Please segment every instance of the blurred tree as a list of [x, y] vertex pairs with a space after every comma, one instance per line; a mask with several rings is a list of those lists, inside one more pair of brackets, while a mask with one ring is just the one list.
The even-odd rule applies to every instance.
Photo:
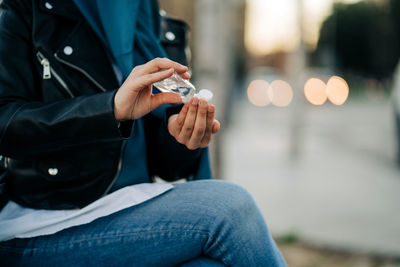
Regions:
[[[400, 10], [400, 4], [399, 0], [391, 0], [391, 8], [387, 5], [378, 5], [372, 2], [360, 2], [353, 4], [335, 4], [332, 15], [325, 20], [322, 26], [316, 53], [316, 58], [324, 59], [323, 53], [328, 53], [332, 54], [334, 67], [345, 72], [349, 72], [379, 79], [383, 79], [391, 76], [393, 72], [399, 57], [399, 40], [395, 25], [400, 25], [400, 19], [398, 15]], [[327, 62], [316, 61], [321, 65], [327, 65]]]

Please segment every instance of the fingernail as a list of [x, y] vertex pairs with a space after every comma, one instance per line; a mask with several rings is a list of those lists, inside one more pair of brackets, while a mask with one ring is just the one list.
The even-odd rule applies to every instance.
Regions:
[[192, 101], [193, 105], [197, 105], [198, 103], [198, 99], [197, 98], [193, 98]]
[[200, 104], [200, 106], [204, 108], [207, 107], [207, 102], [205, 101], [201, 101]]

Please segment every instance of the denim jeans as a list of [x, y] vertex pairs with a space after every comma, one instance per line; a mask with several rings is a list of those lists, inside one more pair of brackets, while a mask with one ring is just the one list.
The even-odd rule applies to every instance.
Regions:
[[15, 239], [0, 243], [0, 265], [9, 266], [121, 266], [247, 266], [286, 266], [285, 262], [270, 234], [264, 220], [253, 199], [248, 192], [241, 187], [232, 183], [215, 180], [205, 180], [178, 184], [171, 190], [151, 200], [96, 220], [91, 223], [70, 228], [51, 235], [24, 239]]

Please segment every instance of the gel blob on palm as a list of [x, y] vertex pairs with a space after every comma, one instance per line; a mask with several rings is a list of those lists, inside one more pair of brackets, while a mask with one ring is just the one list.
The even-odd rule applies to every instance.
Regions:
[[204, 99], [209, 102], [213, 97], [213, 93], [207, 89], [202, 89], [197, 93], [194, 85], [187, 80], [183, 79], [178, 73], [174, 72], [172, 76], [161, 81], [152, 84], [162, 92], [171, 92], [179, 94], [181, 97], [183, 102], [187, 102], [194, 97], [198, 97], [200, 99]]

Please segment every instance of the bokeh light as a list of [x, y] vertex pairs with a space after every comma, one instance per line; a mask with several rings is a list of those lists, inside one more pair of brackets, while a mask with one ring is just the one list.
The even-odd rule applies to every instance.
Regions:
[[250, 83], [250, 84], [247, 90], [248, 99], [253, 105], [263, 107], [261, 106], [266, 106], [270, 104], [270, 100], [268, 96], [268, 90], [269, 86], [268, 82], [267, 82], [263, 80], [255, 80]]
[[289, 83], [286, 82], [282, 80], [276, 80], [271, 83], [271, 84], [268, 89], [268, 94], [269, 98], [273, 105], [280, 107], [284, 107], [288, 106], [291, 102], [293, 98], [293, 92], [292, 88]]
[[247, 0], [245, 31], [245, 45], [248, 51], [253, 55], [260, 56], [279, 51], [291, 51], [296, 48], [297, 45], [300, 38], [300, 34], [297, 25], [296, 17], [297, 7], [292, 0], [269, 1], [263, 0]]
[[346, 81], [342, 78], [338, 76], [334, 76], [329, 79], [329, 80], [327, 84], [326, 91], [328, 98], [333, 104], [338, 105], [343, 105], [346, 101], [348, 97], [349, 93], [349, 87]]
[[310, 78], [306, 83], [304, 87], [304, 93], [306, 98], [311, 104], [316, 105], [322, 105], [326, 102], [327, 98], [326, 85], [322, 80], [315, 78]]

